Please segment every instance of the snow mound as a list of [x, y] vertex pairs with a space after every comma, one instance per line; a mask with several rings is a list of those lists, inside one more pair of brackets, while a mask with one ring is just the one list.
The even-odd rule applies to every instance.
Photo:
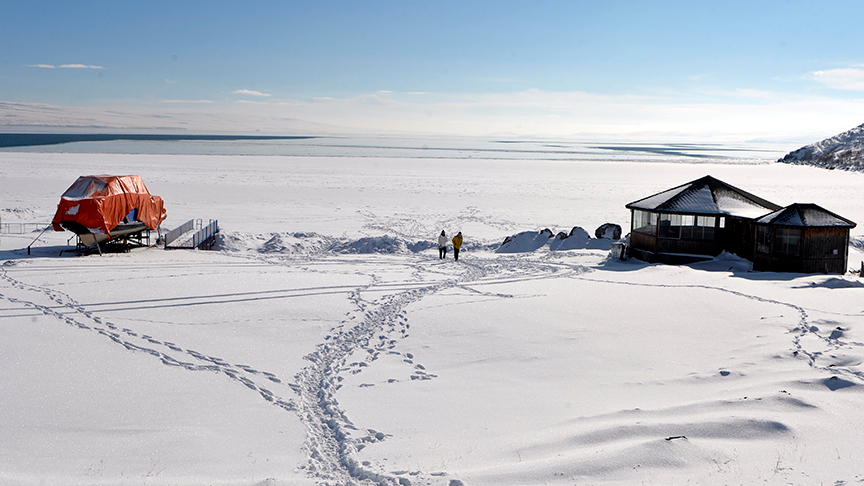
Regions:
[[587, 249], [610, 250], [612, 240], [591, 238], [587, 231], [577, 226], [571, 229], [569, 233], [561, 232], [554, 234], [550, 229], [545, 229], [538, 232], [528, 231], [506, 237], [502, 244], [494, 252], [499, 253], [523, 253], [535, 251], [548, 245], [550, 251], [562, 251], [578, 249]]
[[864, 170], [864, 123], [838, 135], [803, 147], [791, 152], [777, 162], [802, 165], [811, 165], [828, 169], [840, 169], [858, 171]]
[[742, 258], [734, 254], [723, 251], [720, 255], [710, 260], [696, 263], [688, 265], [692, 268], [707, 271], [720, 271], [743, 272], [748, 272], [752, 270], [752, 262]]
[[258, 248], [261, 244], [262, 237], [259, 235], [252, 235], [225, 230], [221, 230], [216, 236], [216, 241], [213, 248], [219, 251], [237, 252], [250, 250]]
[[864, 287], [864, 283], [857, 279], [849, 279], [838, 277], [832, 277], [820, 282], [811, 282], [806, 287], [835, 289], [848, 288], [860, 288]]
[[[231, 252], [253, 251], [263, 254], [308, 256], [328, 253], [345, 254], [401, 254], [408, 251], [409, 245], [404, 239], [387, 235], [367, 237], [357, 239], [337, 238], [315, 233], [296, 232], [274, 233], [267, 235], [253, 235], [222, 231], [217, 241], [216, 249]], [[412, 251], [421, 251], [430, 247], [419, 242], [410, 244]]]
[[351, 254], [398, 254], [408, 252], [406, 241], [400, 238], [385, 235], [374, 237], [364, 237], [357, 240], [343, 241], [334, 245], [333, 251], [340, 253]]
[[406, 244], [407, 248], [414, 253], [418, 253], [427, 250], [433, 249], [437, 249], [437, 242], [429, 240], [420, 240], [415, 242]]
[[554, 251], [577, 249], [582, 249], [587, 248], [589, 243], [591, 240], [590, 235], [582, 228], [577, 226], [572, 228], [569, 234], [561, 232], [557, 234], [553, 241], [550, 242], [550, 249]]
[[257, 249], [258, 253], [304, 254], [319, 253], [328, 249], [333, 245], [332, 239], [315, 233], [276, 233], [266, 242]]
[[549, 239], [553, 237], [553, 233], [548, 228], [538, 232], [532, 231], [523, 232], [506, 237], [500, 247], [494, 251], [497, 253], [516, 253], [533, 252], [549, 243]]

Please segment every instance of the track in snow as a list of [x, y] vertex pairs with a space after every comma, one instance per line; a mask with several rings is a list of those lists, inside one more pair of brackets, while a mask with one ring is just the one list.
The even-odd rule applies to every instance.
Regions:
[[[368, 445], [387, 439], [387, 433], [357, 427], [339, 406], [336, 396], [343, 373], [357, 373], [378, 359], [382, 354], [393, 353], [398, 339], [409, 338], [410, 324], [404, 309], [409, 305], [446, 289], [458, 287], [474, 292], [505, 299], [510, 295], [482, 293], [471, 288], [471, 284], [489, 283], [495, 280], [504, 281], [545, 278], [570, 274], [574, 268], [516, 257], [499, 257], [489, 260], [471, 257], [450, 265], [457, 271], [448, 275], [438, 271], [432, 260], [415, 256], [410, 264], [421, 274], [430, 274], [439, 280], [422, 284], [414, 283], [414, 288], [386, 294], [372, 301], [361, 299], [361, 288], [352, 297], [357, 308], [356, 314], [345, 320], [305, 358], [311, 363], [294, 377], [299, 388], [298, 411], [309, 433], [306, 447], [310, 458], [306, 468], [309, 474], [329, 484], [349, 484], [354, 483], [390, 485], [403, 484], [413, 481], [448, 483], [445, 472], [412, 471], [410, 479], [380, 472], [381, 468], [369, 463], [358, 463], [355, 454]], [[423, 366], [406, 355], [406, 361], [413, 366], [412, 380], [434, 379], [435, 375], [427, 372]], [[347, 359], [359, 350], [367, 352], [365, 361], [347, 364]], [[404, 260], [395, 265], [405, 265]]]
[[[853, 378], [864, 382], [864, 372], [852, 369], [852, 367], [861, 364], [863, 360], [857, 357], [841, 356], [825, 356], [824, 351], [812, 350], [810, 346], [805, 346], [801, 341], [806, 337], [815, 337], [817, 342], [829, 349], [836, 350], [843, 348], [849, 349], [854, 348], [864, 349], [864, 343], [844, 339], [844, 329], [839, 325], [827, 333], [822, 332], [815, 322], [811, 322], [808, 310], [804, 307], [791, 303], [721, 287], [699, 284], [656, 284], [609, 280], [575, 276], [581, 280], [618, 285], [624, 285], [669, 288], [696, 288], [726, 293], [748, 299], [789, 308], [795, 311], [798, 315], [798, 325], [788, 331], [792, 336], [792, 355], [806, 359], [810, 367], [832, 373], [825, 383], [831, 389], [841, 388], [850, 384], [838, 378], [842, 376]], [[814, 310], [815, 312], [833, 315], [833, 312]], [[834, 321], [819, 321], [818, 323], [840, 324]]]
[[[406, 478], [375, 471], [383, 469], [373, 464], [359, 464], [355, 459], [356, 452], [389, 436], [384, 432], [357, 428], [340, 408], [335, 396], [344, 373], [358, 373], [370, 365], [382, 354], [393, 354], [398, 340], [408, 338], [411, 332], [405, 307], [443, 290], [458, 287], [474, 293], [495, 298], [509, 298], [507, 294], [480, 292], [471, 285], [528, 280], [569, 275], [586, 269], [521, 256], [465, 257], [458, 263], [450, 261], [444, 265], [435, 265], [439, 261], [417, 254], [374, 264], [411, 268], [411, 280], [387, 281], [372, 273], [373, 284], [354, 287], [344, 286], [327, 287], [331, 292], [347, 294], [357, 308], [304, 358], [310, 363], [290, 380], [247, 364], [230, 363], [219, 357], [125, 327], [119, 326], [99, 313], [113, 309], [101, 304], [83, 305], [68, 294], [52, 288], [29, 284], [13, 277], [7, 270], [27, 260], [10, 261], [0, 267], [0, 299], [20, 307], [20, 315], [42, 314], [84, 331], [95, 333], [128, 350], [149, 354], [165, 365], [193, 371], [219, 373], [256, 393], [267, 402], [297, 415], [308, 430], [305, 448], [309, 456], [306, 472], [322, 484], [405, 484]], [[222, 305], [261, 299], [284, 298], [304, 290], [322, 291], [322, 289], [207, 295], [189, 298], [142, 300], [115, 303], [124, 310], [197, 305]], [[296, 258], [257, 256], [253, 260], [276, 265], [291, 265], [338, 261], [347, 262], [362, 260], [362, 256], [350, 257], [323, 254]], [[445, 472], [413, 472], [412, 480], [448, 484]], [[408, 356], [404, 358], [412, 367], [412, 379], [427, 380], [437, 377]], [[364, 349], [366, 360], [347, 364], [346, 359]], [[362, 297], [371, 291], [380, 296], [371, 301]]]

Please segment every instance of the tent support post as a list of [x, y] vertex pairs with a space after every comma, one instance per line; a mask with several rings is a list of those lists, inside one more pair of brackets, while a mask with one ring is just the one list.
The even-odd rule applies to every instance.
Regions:
[[35, 242], [39, 240], [39, 238], [52, 226], [47, 226], [31, 243], [31, 244], [27, 246], [27, 254], [30, 255], [31, 247]]

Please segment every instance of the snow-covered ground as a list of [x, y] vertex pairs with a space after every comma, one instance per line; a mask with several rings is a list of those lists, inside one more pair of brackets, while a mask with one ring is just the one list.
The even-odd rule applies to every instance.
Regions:
[[[553, 234], [580, 226], [592, 236], [601, 223], [630, 224], [626, 203], [709, 174], [776, 203], [813, 202], [862, 224], [862, 174], [769, 163], [759, 164], [386, 158], [6, 153], [0, 154], [0, 217], [8, 232], [19, 222], [49, 222], [61, 194], [80, 174], [136, 174], [167, 203], [169, 229], [191, 218], [218, 219], [223, 233], [218, 251], [139, 249], [130, 253], [80, 257], [61, 252], [72, 234], [47, 232], [26, 251], [38, 233], [0, 234], [0, 485], [186, 485], [381, 484], [480, 485], [567, 484], [850, 484], [864, 480], [859, 458], [863, 445], [864, 282], [855, 276], [752, 273], [747, 262], [726, 254], [712, 262], [681, 267], [612, 260], [596, 239], [579, 246], [531, 244], [495, 251], [507, 236], [549, 228]], [[467, 238], [459, 263], [440, 260], [432, 243], [441, 230]], [[852, 247], [849, 267], [859, 268], [864, 255]]]

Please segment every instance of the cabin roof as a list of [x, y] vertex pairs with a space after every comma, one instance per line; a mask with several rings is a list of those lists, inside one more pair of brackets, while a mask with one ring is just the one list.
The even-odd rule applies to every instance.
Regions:
[[815, 204], [796, 203], [766, 215], [758, 219], [756, 223], [774, 225], [804, 227], [839, 227], [854, 228], [857, 224], [849, 220], [827, 210]]
[[705, 176], [698, 179], [630, 203], [625, 206], [629, 209], [639, 209], [660, 212], [692, 214], [721, 215], [736, 216], [754, 219], [781, 208], [782, 207], [730, 185], [711, 176]]

